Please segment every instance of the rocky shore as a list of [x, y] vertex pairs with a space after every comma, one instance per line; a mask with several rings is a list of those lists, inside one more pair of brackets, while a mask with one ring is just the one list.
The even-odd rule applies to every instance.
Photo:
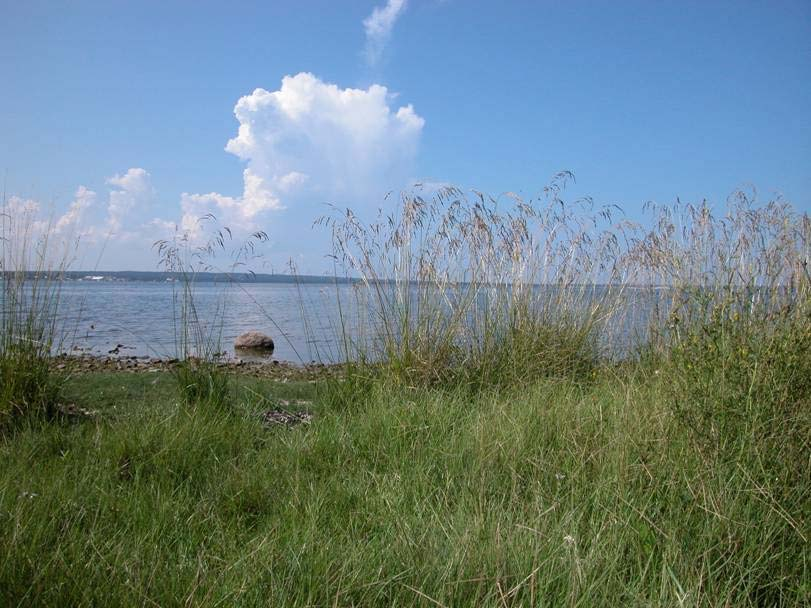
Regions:
[[[340, 372], [341, 366], [313, 362], [305, 364], [297, 364], [273, 359], [261, 360], [230, 358], [217, 361], [217, 366], [231, 373], [280, 381], [313, 381], [337, 376]], [[112, 356], [77, 354], [54, 357], [53, 364], [57, 370], [78, 374], [97, 372], [154, 373], [170, 371], [179, 364], [179, 360], [140, 356]]]

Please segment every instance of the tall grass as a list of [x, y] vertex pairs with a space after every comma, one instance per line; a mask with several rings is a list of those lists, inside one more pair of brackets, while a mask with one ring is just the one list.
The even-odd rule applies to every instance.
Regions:
[[229, 407], [229, 377], [218, 365], [223, 353], [222, 344], [223, 319], [227, 301], [223, 291], [217, 301], [215, 309], [202, 316], [198, 308], [197, 279], [199, 273], [215, 270], [214, 261], [223, 254], [230, 257], [230, 273], [244, 264], [254, 255], [256, 244], [268, 240], [265, 232], [255, 232], [241, 245], [232, 248], [233, 235], [229, 227], [218, 227], [216, 217], [210, 214], [200, 218], [198, 223], [209, 231], [199, 230], [203, 237], [188, 231], [176, 232], [172, 240], [159, 240], [154, 245], [159, 258], [159, 265], [174, 281], [173, 301], [175, 345], [178, 362], [173, 371], [179, 395], [186, 405], [208, 409], [225, 409]]
[[[616, 206], [596, 208], [589, 198], [567, 202], [562, 196], [570, 174], [563, 172], [539, 197], [528, 201], [510, 193], [498, 199], [446, 186], [424, 196], [420, 189], [403, 194], [394, 211], [366, 224], [351, 209], [334, 211], [317, 222], [331, 229], [337, 271], [358, 281], [354, 302], [338, 302], [343, 326], [339, 340], [349, 361], [371, 364], [410, 384], [439, 385], [451, 382], [485, 387], [497, 384], [513, 385], [542, 376], [587, 378], [597, 364], [629, 353], [622, 335], [644, 328], [635, 338], [637, 351], [663, 357], [705, 326], [722, 319], [740, 329], [769, 334], [779, 324], [805, 323], [811, 280], [807, 266], [811, 247], [811, 221], [780, 199], [759, 205], [742, 191], [734, 194], [717, 216], [708, 204], [647, 205], [643, 222], [628, 222]], [[647, 319], [643, 328], [637, 323], [640, 316]]]
[[639, 284], [663, 287], [652, 320], [651, 342], [666, 349], [674, 343], [680, 343], [692, 328], [724, 318], [740, 326], [751, 326], [754, 331], [765, 330], [778, 320], [802, 321], [811, 288], [811, 276], [807, 265], [811, 256], [811, 221], [807, 215], [800, 215], [785, 201], [777, 199], [760, 206], [752, 194], [737, 191], [728, 201], [725, 209], [714, 211], [706, 201], [696, 205], [680, 203], [666, 206], [648, 205], [653, 217], [649, 230], [640, 230], [627, 255]]
[[364, 288], [357, 291], [361, 300], [348, 307], [360, 316], [351, 323], [368, 330], [345, 342], [346, 359], [376, 363], [401, 382], [426, 385], [456, 384], [484, 387], [499, 384], [511, 385], [543, 376], [588, 378], [600, 355], [598, 336], [607, 320], [613, 316], [624, 288], [623, 245], [632, 224], [612, 221], [617, 208], [595, 207], [589, 198], [565, 204], [561, 194], [571, 174], [560, 174], [538, 199], [526, 200], [511, 194], [497, 199], [475, 192], [469, 195], [454, 186], [423, 194], [419, 189], [403, 195], [396, 210], [367, 225], [350, 210], [334, 213], [318, 221], [332, 230], [334, 258], [341, 272], [359, 279]]
[[[811, 533], [811, 480], [809, 474], [811, 443], [811, 279], [807, 266], [811, 249], [811, 221], [780, 200], [760, 206], [741, 193], [731, 200], [726, 213], [717, 215], [706, 205], [681, 205], [657, 210], [655, 227], [639, 241], [633, 253], [649, 281], [668, 286], [669, 301], [660, 311], [642, 362], [655, 370], [667, 408], [708, 470], [728, 481], [728, 490], [755, 497], [760, 526], [768, 532], [761, 564], [749, 563], [747, 601], [761, 605], [782, 605], [785, 588], [779, 581], [807, 577], [806, 559]], [[729, 540], [712, 549], [713, 558], [723, 565], [723, 576], [738, 577], [743, 565], [735, 544], [742, 542], [743, 527], [730, 526]]]
[[50, 358], [54, 350], [60, 348], [66, 336], [59, 325], [58, 312], [62, 280], [75, 252], [75, 244], [68, 239], [60, 240], [48, 222], [39, 219], [37, 206], [14, 199], [4, 200], [0, 212], [0, 430], [26, 418], [35, 417], [51, 418], [57, 413], [60, 391], [64, 376], [52, 369]]
[[665, 286], [668, 299], [653, 318], [654, 326], [644, 354], [669, 376], [675, 414], [690, 427], [703, 450], [725, 453], [742, 442], [770, 442], [762, 448], [773, 457], [791, 444], [796, 451], [807, 447], [808, 436], [791, 441], [803, 427], [795, 417], [806, 409], [811, 379], [811, 276], [807, 267], [811, 249], [811, 219], [799, 215], [784, 201], [772, 201], [761, 207], [741, 192], [730, 201], [726, 214], [715, 215], [706, 203], [657, 209], [655, 227], [635, 243], [630, 259], [639, 266], [639, 274], [649, 282]]

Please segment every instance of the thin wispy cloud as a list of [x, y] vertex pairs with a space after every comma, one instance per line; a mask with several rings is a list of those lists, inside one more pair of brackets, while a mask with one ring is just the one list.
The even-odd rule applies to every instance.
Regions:
[[368, 64], [373, 67], [378, 64], [391, 37], [392, 30], [398, 18], [404, 11], [407, 5], [407, 0], [388, 0], [384, 6], [376, 7], [373, 11], [363, 22], [364, 29], [366, 34], [365, 57]]

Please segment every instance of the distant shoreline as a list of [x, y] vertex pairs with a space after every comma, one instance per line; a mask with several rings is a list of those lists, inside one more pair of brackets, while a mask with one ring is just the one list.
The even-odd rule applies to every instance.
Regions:
[[[287, 284], [349, 284], [357, 281], [357, 279], [319, 275], [300, 275], [278, 274], [204, 272], [197, 272], [193, 274], [196, 281], [203, 282], [270, 283]], [[182, 273], [161, 271], [84, 271], [78, 270], [58, 273], [60, 280], [90, 282], [155, 282], [159, 283], [176, 281], [184, 279]], [[32, 276], [37, 273], [29, 272]]]
[[[330, 276], [326, 275], [303, 275], [252, 273], [194, 272], [194, 281], [206, 283], [252, 283], [275, 284], [339, 284], [343, 285], [360, 283], [364, 280], [360, 278]], [[180, 281], [184, 279], [183, 273], [162, 271], [57, 271], [52, 273], [52, 279], [64, 281], [93, 283], [126, 282], [138, 282], [161, 283]], [[667, 285], [626, 284], [624, 289], [649, 289], [658, 290], [669, 289]], [[577, 283], [566, 287], [581, 288], [585, 286], [592, 287], [606, 288], [611, 286], [604, 283], [592, 283], [585, 285]], [[397, 280], [380, 278], [375, 281], [380, 284], [397, 284]], [[554, 284], [533, 283], [532, 287], [560, 287]], [[35, 278], [38, 273], [34, 271], [28, 271], [29, 278]], [[507, 284], [494, 284], [488, 287], [506, 287]], [[419, 285], [419, 281], [409, 280], [408, 284]], [[452, 285], [466, 285], [464, 281]], [[0, 278], [4, 273], [0, 272]]]

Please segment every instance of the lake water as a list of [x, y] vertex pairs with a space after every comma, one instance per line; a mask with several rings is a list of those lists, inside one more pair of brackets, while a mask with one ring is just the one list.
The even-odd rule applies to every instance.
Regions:
[[[348, 290], [350, 286], [276, 284], [248, 284], [230, 285], [202, 283], [195, 287], [194, 301], [199, 319], [214, 336], [219, 336], [223, 352], [233, 354], [233, 340], [240, 334], [254, 329], [274, 337], [275, 345], [274, 359], [300, 362], [334, 357], [336, 329], [336, 293]], [[69, 335], [63, 351], [75, 347], [91, 354], [107, 354], [117, 348], [120, 356], [140, 356], [171, 357], [177, 354], [175, 329], [179, 306], [174, 299], [180, 295], [180, 288], [172, 283], [83, 281], [62, 283], [59, 306], [62, 329]]]
[[[353, 310], [361, 285], [247, 283], [235, 284], [200, 283], [196, 286], [194, 299], [198, 316], [214, 336], [220, 336], [221, 350], [233, 356], [233, 340], [243, 332], [256, 330], [273, 336], [276, 346], [273, 358], [294, 362], [333, 361], [341, 359], [339, 297], [346, 323], [352, 335], [357, 335], [362, 324]], [[178, 307], [176, 301], [181, 289], [179, 284], [164, 282], [145, 282], [71, 281], [62, 283], [59, 314], [62, 328], [68, 337], [59, 350], [91, 353], [97, 355], [139, 356], [172, 357], [178, 355], [175, 329]], [[616, 354], [626, 353], [646, 327], [657, 296], [655, 290], [626, 292], [622, 316], [607, 322], [606, 347]]]

